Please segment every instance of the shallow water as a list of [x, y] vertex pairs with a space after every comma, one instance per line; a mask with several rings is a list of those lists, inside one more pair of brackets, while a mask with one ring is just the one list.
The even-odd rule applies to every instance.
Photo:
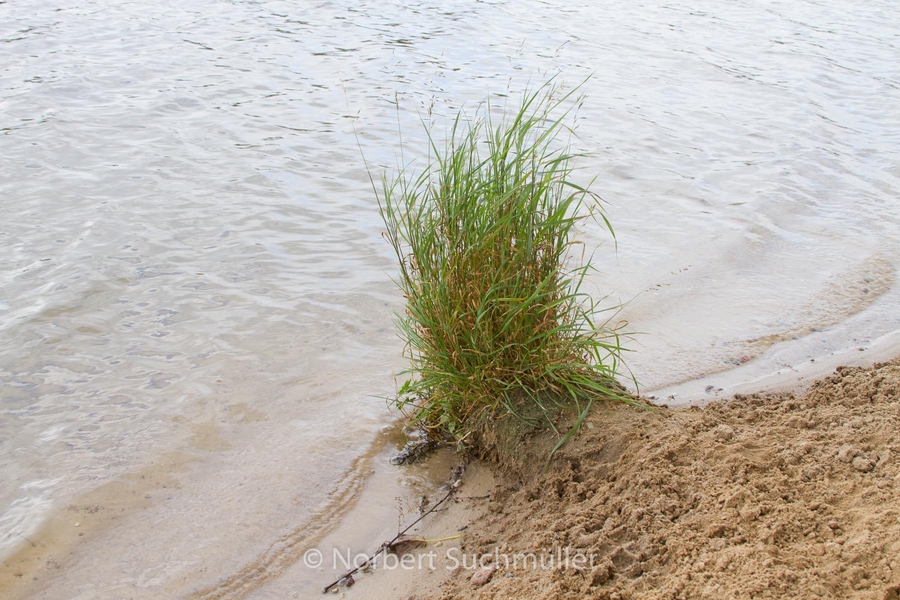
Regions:
[[[442, 129], [445, 117], [490, 95], [501, 98], [554, 74], [568, 87], [591, 75], [578, 116], [576, 148], [593, 153], [578, 163], [603, 197], [618, 238], [615, 246], [594, 226], [583, 231], [588, 248], [599, 246], [592, 290], [609, 304], [628, 303], [612, 318], [627, 320], [634, 335], [627, 365], [648, 390], [737, 367], [753, 377], [851, 348], [867, 348], [900, 328], [897, 277], [900, 238], [900, 18], [890, 2], [609, 3], [588, 9], [561, 2], [458, 2], [449, 7], [421, 2], [181, 2], [131, 3], [22, 0], [0, 4], [0, 200], [0, 555], [14, 552], [52, 516], [78, 512], [82, 495], [153, 466], [173, 472], [175, 484], [146, 490], [147, 502], [92, 538], [42, 597], [74, 597], [98, 586], [150, 598], [163, 589], [173, 598], [229, 578], [286, 535], [340, 519], [385, 452], [379, 432], [394, 420], [381, 398], [395, 389], [392, 374], [404, 367], [390, 314], [402, 306], [361, 150], [375, 171], [398, 163], [398, 128], [405, 135], [405, 162], [419, 155], [422, 119]], [[425, 485], [419, 472], [400, 472], [398, 487]]]

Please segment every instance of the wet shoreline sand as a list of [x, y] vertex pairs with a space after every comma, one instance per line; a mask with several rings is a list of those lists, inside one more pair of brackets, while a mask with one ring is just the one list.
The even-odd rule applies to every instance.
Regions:
[[[452, 539], [413, 550], [413, 555], [436, 557], [414, 570], [384, 568], [357, 577], [356, 585], [337, 590], [346, 598], [432, 598], [505, 597], [572, 598], [588, 593], [607, 598], [741, 597], [742, 590], [753, 588], [757, 597], [807, 597], [811, 590], [823, 597], [887, 598], [900, 581], [900, 570], [891, 564], [892, 539], [900, 539], [900, 502], [893, 499], [900, 484], [900, 438], [900, 359], [870, 367], [846, 367], [803, 390], [809, 379], [783, 379], [777, 391], [715, 399], [704, 407], [675, 407], [646, 412], [622, 406], [598, 406], [579, 436], [560, 452], [545, 475], [537, 468], [554, 440], [540, 436], [523, 447], [521, 465], [506, 472], [481, 463], [470, 464], [449, 507], [425, 519], [412, 533], [424, 539]], [[0, 588], [6, 598], [53, 597], [60, 577], [87, 545], [101, 543], [106, 530], [127, 525], [129, 515], [149, 508], [160, 491], [179, 489], [178, 476], [189, 468], [190, 456], [161, 457], [147, 469], [90, 493], [59, 512], [0, 567]], [[422, 508], [410, 504], [428, 489], [391, 492], [384, 483], [398, 478], [397, 468], [386, 463], [393, 446], [382, 441], [359, 491], [329, 528], [294, 550], [319, 549], [327, 556], [345, 547], [354, 554], [371, 553]], [[178, 597], [256, 598], [316, 596], [341, 568], [309, 568], [298, 551], [272, 576], [227, 590], [228, 570], [164, 589]], [[470, 582], [475, 571], [461, 558], [586, 551], [594, 560], [594, 570], [497, 571], [483, 587]], [[434, 485], [461, 462], [451, 451], [426, 460]], [[872, 361], [893, 347], [882, 344], [877, 351], [837, 357]], [[144, 585], [139, 597], [161, 597], [162, 589]], [[404, 493], [405, 508], [386, 502], [392, 493]], [[692, 387], [704, 389], [700, 379]]]

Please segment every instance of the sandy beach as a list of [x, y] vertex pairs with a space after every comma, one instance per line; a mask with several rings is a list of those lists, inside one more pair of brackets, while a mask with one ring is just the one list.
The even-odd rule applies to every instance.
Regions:
[[576, 439], [558, 452], [545, 473], [544, 463], [555, 437], [539, 435], [523, 446], [519, 464], [495, 473], [495, 480], [485, 479], [483, 465], [477, 464], [476, 478], [465, 478], [451, 509], [426, 522], [411, 535], [426, 539], [460, 535], [451, 542], [423, 545], [406, 556], [415, 569], [384, 568], [372, 575], [360, 575], [355, 586], [336, 590], [345, 598], [396, 598], [422, 600], [544, 598], [665, 599], [688, 598], [897, 598], [900, 587], [900, 435], [900, 359], [868, 367], [839, 367], [832, 375], [811, 385], [805, 393], [781, 392], [741, 395], [700, 406], [646, 410], [608, 404], [597, 407]]
[[[578, 436], [557, 453], [545, 471], [546, 458], [557, 438], [547, 433], [530, 438], [522, 447], [517, 464], [504, 466], [464, 460], [446, 449], [426, 459], [432, 471], [464, 472], [453, 497], [410, 531], [409, 536], [421, 542], [396, 554], [383, 554], [367, 572], [356, 574], [354, 586], [339, 585], [332, 591], [342, 598], [444, 600], [460, 598], [643, 598], [848, 598], [895, 599], [900, 589], [900, 396], [900, 359], [865, 367], [843, 367], [804, 390], [739, 395], [696, 406], [644, 410], [620, 404], [596, 405]], [[117, 512], [87, 499], [42, 531], [42, 536], [0, 565], [0, 589], [11, 598], [27, 598], [75, 558], [79, 542], [114, 524]], [[325, 586], [339, 573], [342, 533], [339, 529], [310, 549], [323, 553], [326, 563], [313, 568], [297, 553], [293, 570], [301, 569]], [[139, 508], [145, 488], [167, 486], [164, 466], [116, 485], [119, 510]], [[291, 570], [272, 586], [232, 590], [225, 587], [200, 590], [193, 597], [268, 598], [272, 593], [304, 598], [304, 592], [290, 592]], [[358, 527], [371, 505], [364, 494], [342, 521]], [[354, 557], [378, 548], [375, 538], [371, 548], [352, 548]], [[404, 520], [410, 523], [418, 514], [411, 510]], [[430, 501], [447, 493], [441, 488]]]

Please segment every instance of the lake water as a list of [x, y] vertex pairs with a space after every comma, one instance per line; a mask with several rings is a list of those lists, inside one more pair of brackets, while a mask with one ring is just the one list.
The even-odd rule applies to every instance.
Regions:
[[[406, 161], [420, 157], [422, 120], [443, 131], [448, 116], [491, 95], [498, 103], [555, 74], [563, 87], [586, 81], [574, 146], [592, 154], [577, 163], [602, 196], [618, 235], [616, 247], [594, 226], [582, 232], [588, 248], [598, 248], [590, 287], [635, 331], [627, 365], [649, 391], [712, 374], [748, 382], [837, 354], [851, 360], [896, 341], [900, 325], [900, 13], [891, 1], [608, 2], [585, 8], [561, 1], [376, 2], [13, 0], [0, 6], [0, 556], [20, 552], [47, 522], [72, 539], [50, 585], [32, 598], [252, 597], [263, 581], [240, 578], [247, 564], [278, 546], [265, 581], [276, 581], [309, 541], [332, 530], [379, 472], [387, 513], [397, 489], [425, 490], [435, 477], [425, 471], [384, 468], [396, 416], [385, 405], [404, 363], [390, 316], [403, 302], [391, 279], [395, 268], [362, 156], [376, 173], [397, 166], [401, 130]], [[304, 589], [305, 581], [280, 581], [284, 589]], [[235, 584], [202, 596], [222, 580]]]

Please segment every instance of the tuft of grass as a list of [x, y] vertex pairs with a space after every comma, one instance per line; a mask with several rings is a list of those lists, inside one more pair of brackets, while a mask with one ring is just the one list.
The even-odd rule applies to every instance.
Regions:
[[430, 157], [427, 166], [416, 176], [385, 177], [379, 205], [387, 230], [386, 236], [396, 252], [400, 265], [398, 283], [406, 298], [406, 311], [396, 319], [411, 364], [394, 403], [432, 433], [449, 433], [458, 441], [476, 441], [495, 420], [512, 417], [529, 426], [550, 425], [561, 409], [576, 411], [575, 426], [561, 436], [557, 449], [578, 430], [595, 398], [631, 399], [615, 379], [623, 350], [617, 328], [610, 328], [595, 300], [580, 290], [591, 261], [580, 262], [575, 233], [582, 220], [593, 219], [614, 236], [613, 229], [602, 210], [599, 195], [572, 181], [574, 153], [558, 140], [577, 101], [573, 92], [560, 95], [547, 83], [535, 91], [526, 93], [516, 113], [495, 118], [489, 101], [481, 106], [472, 121], [461, 111], [454, 120], [444, 147], [440, 149], [429, 131]]

